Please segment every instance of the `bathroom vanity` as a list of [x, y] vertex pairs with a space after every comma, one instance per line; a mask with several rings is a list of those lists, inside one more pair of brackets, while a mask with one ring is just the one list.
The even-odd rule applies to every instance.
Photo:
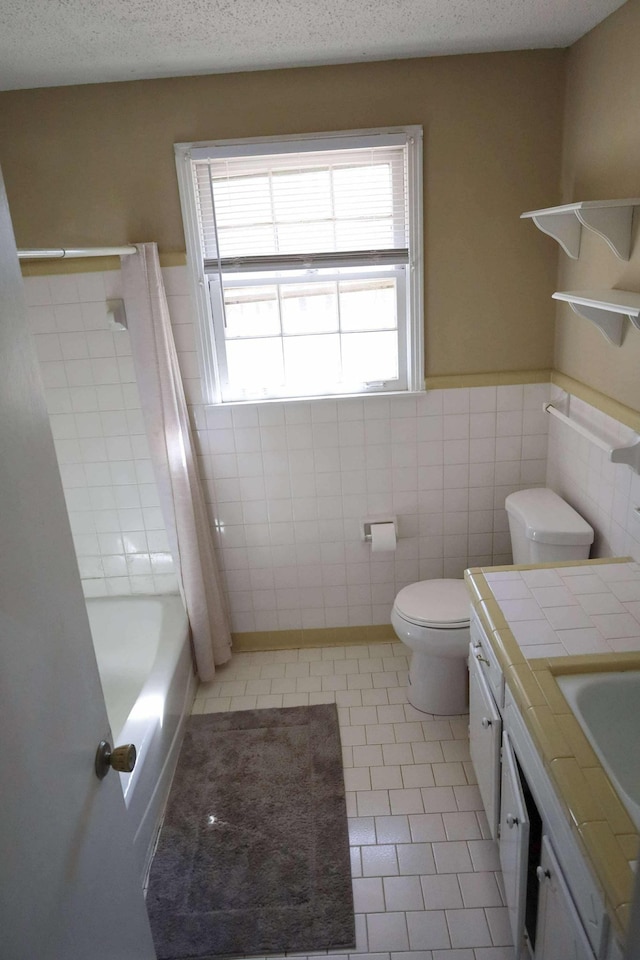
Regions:
[[[633, 708], [640, 678], [640, 565], [629, 561], [593, 561], [476, 569], [465, 573], [472, 600], [469, 658], [471, 754], [492, 836], [498, 844], [516, 960], [621, 960], [633, 889], [633, 869], [638, 853], [640, 820], [639, 771], [630, 768], [633, 750], [619, 752], [619, 737], [640, 733], [640, 717]], [[612, 734], [607, 719], [607, 698], [611, 698], [609, 717], [619, 717], [619, 729]]]

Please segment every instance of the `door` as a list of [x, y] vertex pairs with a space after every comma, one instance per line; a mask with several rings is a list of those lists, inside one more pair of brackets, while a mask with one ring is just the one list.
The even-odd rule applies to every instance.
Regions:
[[469, 660], [469, 717], [470, 751], [480, 793], [487, 817], [492, 838], [496, 840], [499, 816], [500, 782], [500, 753], [502, 722], [493, 697], [476, 656], [476, 649], [471, 645]]
[[0, 177], [0, 755], [2, 759], [0, 797], [0, 951], [4, 960], [150, 960], [155, 957], [142, 892], [137, 882], [132, 850], [132, 835], [117, 774], [112, 773], [100, 783], [92, 769], [98, 741], [110, 737], [55, 454], [36, 363], [26, 328], [22, 285], [4, 188]]
[[536, 935], [536, 960], [594, 960], [594, 955], [560, 868], [555, 856], [548, 837], [543, 836], [541, 858], [537, 873], [540, 889]]
[[499, 831], [499, 853], [503, 876], [509, 919], [515, 946], [515, 959], [527, 955], [523, 949], [525, 914], [529, 833], [529, 822], [515, 757], [508, 734], [503, 735], [500, 818]]

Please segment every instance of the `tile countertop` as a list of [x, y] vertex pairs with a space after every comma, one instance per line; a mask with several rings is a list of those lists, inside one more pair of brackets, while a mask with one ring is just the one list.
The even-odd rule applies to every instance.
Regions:
[[531, 566], [473, 568], [464, 572], [474, 605], [502, 667], [507, 682], [564, 807], [573, 830], [578, 837], [604, 893], [608, 913], [619, 936], [627, 930], [634, 878], [632, 863], [638, 857], [639, 835], [554, 678], [565, 673], [640, 670], [640, 563], [618, 558]]

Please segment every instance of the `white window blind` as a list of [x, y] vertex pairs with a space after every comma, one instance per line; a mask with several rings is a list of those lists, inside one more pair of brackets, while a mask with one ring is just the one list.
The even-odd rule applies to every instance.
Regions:
[[309, 266], [345, 266], [375, 263], [408, 263], [408, 225], [405, 146], [382, 147], [201, 160], [193, 163], [202, 244], [207, 272], [220, 269], [225, 272]]
[[196, 261], [197, 297], [201, 310], [205, 384], [210, 400], [225, 401], [362, 393], [414, 389], [422, 387], [420, 247], [420, 207], [416, 155], [416, 128], [410, 128], [414, 135], [401, 131], [203, 145], [176, 146], [190, 262]]

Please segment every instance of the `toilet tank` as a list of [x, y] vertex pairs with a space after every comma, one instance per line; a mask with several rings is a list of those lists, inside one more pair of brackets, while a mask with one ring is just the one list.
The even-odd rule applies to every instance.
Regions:
[[593, 528], [564, 500], [548, 488], [536, 488], [512, 493], [506, 498], [505, 505], [508, 517], [514, 564], [522, 564], [587, 559], [594, 536]]

